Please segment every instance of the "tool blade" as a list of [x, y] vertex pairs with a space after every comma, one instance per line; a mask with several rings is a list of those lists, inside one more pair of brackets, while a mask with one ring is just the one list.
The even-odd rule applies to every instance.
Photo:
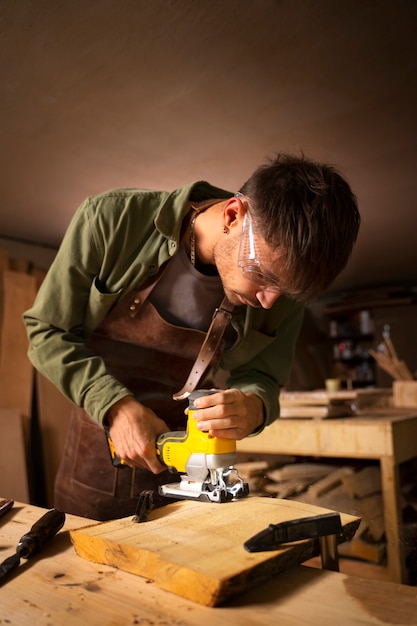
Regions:
[[7, 558], [1, 563], [0, 568], [0, 585], [3, 580], [13, 569], [19, 565], [20, 561], [20, 557], [17, 553]]

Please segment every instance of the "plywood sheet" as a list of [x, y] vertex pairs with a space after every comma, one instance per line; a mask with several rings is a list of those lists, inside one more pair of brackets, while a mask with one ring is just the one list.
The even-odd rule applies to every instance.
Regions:
[[[152, 512], [147, 523], [138, 524], [127, 518], [91, 525], [84, 528], [71, 531], [71, 538], [77, 554], [83, 558], [96, 562], [111, 565], [154, 581], [159, 587], [207, 606], [218, 605], [230, 597], [243, 592], [298, 563], [303, 562], [318, 553], [318, 540], [306, 540], [288, 544], [279, 550], [259, 553], [248, 553], [243, 546], [244, 542], [270, 524], [330, 512], [323, 508], [292, 501], [267, 498], [250, 497], [234, 502], [219, 504], [185, 501], [174, 503]], [[350, 540], [359, 525], [359, 518], [341, 513], [343, 528], [340, 541]]]
[[26, 446], [24, 432], [24, 420], [29, 418], [24, 418], [17, 409], [4, 409], [0, 408], [0, 428], [2, 435], [2, 449], [0, 457], [0, 492], [4, 498], [8, 498], [21, 501], [26, 503], [29, 502], [29, 484], [27, 472], [26, 453]]
[[332, 392], [325, 390], [319, 390], [307, 392], [298, 391], [290, 392], [282, 391], [279, 398], [280, 410], [280, 417], [285, 418], [324, 418], [347, 417], [354, 415], [356, 410], [362, 410], [366, 408], [377, 407], [386, 407], [392, 395], [392, 389], [364, 389], [362, 390], [343, 390]]
[[15, 408], [19, 409], [22, 414], [28, 417], [31, 415], [33, 368], [27, 356], [28, 342], [26, 330], [23, 323], [22, 316], [23, 312], [31, 306], [36, 295], [36, 282], [34, 277], [23, 273], [10, 270], [0, 271], [0, 298], [1, 306], [0, 329], [0, 407]]

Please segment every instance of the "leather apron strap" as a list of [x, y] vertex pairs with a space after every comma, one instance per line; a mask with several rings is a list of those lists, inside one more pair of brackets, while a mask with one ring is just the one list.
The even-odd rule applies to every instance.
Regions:
[[173, 395], [173, 400], [182, 400], [188, 397], [191, 392], [195, 390], [209, 367], [212, 360], [219, 346], [224, 333], [231, 320], [234, 305], [225, 297], [220, 306], [214, 312], [211, 324], [208, 330], [204, 341], [198, 355], [185, 384], [182, 389]]

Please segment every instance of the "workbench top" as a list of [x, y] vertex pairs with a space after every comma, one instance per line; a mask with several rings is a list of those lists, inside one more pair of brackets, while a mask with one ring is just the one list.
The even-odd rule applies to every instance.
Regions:
[[[248, 626], [257, 624], [268, 625], [284, 624], [288, 626], [333, 624], [410, 626], [416, 624], [417, 608], [417, 589], [409, 586], [360, 578], [300, 565], [220, 607], [210, 609], [157, 588], [152, 582], [138, 576], [104, 565], [92, 563], [77, 556], [70, 541], [69, 530], [87, 525], [90, 521], [68, 514], [64, 527], [50, 545], [28, 561], [23, 560], [19, 569], [0, 588], [1, 621], [16, 626], [62, 624], [68, 626], [86, 623], [90, 626], [125, 626], [136, 624], [159, 626], [192, 626], [198, 625], [223, 626], [225, 622]], [[12, 510], [0, 519], [0, 558], [4, 559], [13, 553], [20, 538], [46, 510], [34, 506], [16, 503]]]

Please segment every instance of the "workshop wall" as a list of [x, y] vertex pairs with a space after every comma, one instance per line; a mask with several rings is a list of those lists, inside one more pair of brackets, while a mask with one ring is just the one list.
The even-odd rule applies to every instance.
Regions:
[[[44, 270], [37, 267], [29, 260], [13, 256], [6, 250], [0, 248], [0, 424], [2, 428], [3, 453], [0, 457], [0, 491], [3, 496], [24, 502], [50, 506], [53, 500], [53, 483], [59, 464], [66, 434], [71, 408], [69, 401], [47, 380], [34, 370], [27, 356], [27, 335], [22, 319], [22, 313], [31, 306], [45, 274]], [[35, 259], [37, 250], [33, 249], [31, 258]], [[41, 248], [38, 259], [45, 257]]]

